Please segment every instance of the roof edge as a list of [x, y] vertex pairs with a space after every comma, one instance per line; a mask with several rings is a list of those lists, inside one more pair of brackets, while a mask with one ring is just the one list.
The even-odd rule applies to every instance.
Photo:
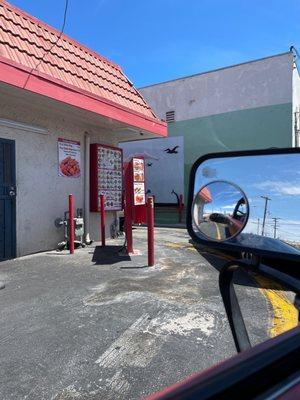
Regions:
[[[90, 93], [45, 74], [33, 72], [29, 68], [19, 64], [0, 56], [0, 69], [3, 73], [1, 82], [50, 98], [68, 104], [72, 106], [81, 108], [86, 110], [136, 127], [158, 135], [161, 137], [167, 137], [167, 124], [162, 120], [150, 117], [96, 95]], [[24, 83], [26, 83], [26, 87], [24, 89]]]
[[280, 53], [269, 56], [264, 57], [247, 61], [235, 64], [206, 71], [194, 74], [184, 76], [177, 78], [172, 79], [165, 81], [155, 83], [137, 88], [139, 90], [145, 89], [151, 87], [165, 84], [190, 78], [207, 74], [216, 72], [222, 70], [233, 68], [243, 65], [261, 61], [290, 54], [293, 54], [291, 50], [286, 52]]
[[61, 31], [32, 15], [10, 3], [6, 0], [0, 0], [0, 5], [3, 4], [15, 12], [37, 24], [41, 26], [47, 30], [54, 32], [57, 36], [61, 35], [59, 40], [65, 39], [74, 45], [80, 48], [84, 51], [97, 58], [109, 64], [122, 72], [121, 66], [115, 63], [109, 59], [92, 50], [85, 45], [67, 35], [66, 33], [61, 34]]

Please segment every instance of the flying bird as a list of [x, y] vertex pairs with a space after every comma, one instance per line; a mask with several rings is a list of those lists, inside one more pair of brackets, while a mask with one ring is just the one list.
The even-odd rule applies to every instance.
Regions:
[[152, 163], [147, 163], [147, 166], [150, 167], [154, 164]]
[[177, 148], [179, 148], [179, 146], [175, 146], [175, 147], [171, 149], [169, 148], [165, 149], [164, 151], [169, 154], [178, 154]]

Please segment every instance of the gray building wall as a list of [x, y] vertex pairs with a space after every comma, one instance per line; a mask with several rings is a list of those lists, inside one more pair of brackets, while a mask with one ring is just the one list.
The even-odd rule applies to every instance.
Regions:
[[175, 110], [175, 120], [179, 121], [226, 113], [235, 111], [288, 103], [292, 103], [292, 74], [293, 54], [289, 52], [283, 54], [249, 62], [230, 67], [224, 68], [153, 85], [139, 89], [142, 94], [152, 107], [160, 118], [165, 118], [165, 113], [170, 110]]
[[293, 54], [289, 52], [274, 56], [175, 80], [149, 86], [140, 89], [143, 96], [160, 118], [166, 118], [166, 112], [175, 110], [175, 121], [168, 124], [169, 137], [178, 136], [184, 136], [184, 149], [185, 195], [187, 192], [189, 173], [192, 165], [198, 157], [208, 153], [248, 149], [258, 149], [272, 147], [292, 147], [294, 135], [293, 128]]

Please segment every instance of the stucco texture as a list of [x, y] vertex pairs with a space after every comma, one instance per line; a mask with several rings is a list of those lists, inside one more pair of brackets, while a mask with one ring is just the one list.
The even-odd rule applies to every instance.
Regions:
[[[85, 147], [84, 136], [86, 131], [90, 133], [91, 142], [113, 145], [117, 145], [117, 140], [109, 131], [98, 129], [89, 125], [88, 120], [82, 121], [69, 112], [52, 108], [50, 103], [42, 107], [40, 98], [32, 96], [30, 104], [19, 97], [9, 96], [7, 92], [5, 96], [0, 95], [0, 118], [26, 123], [46, 129], [46, 134], [42, 134], [4, 126], [0, 126], [0, 138], [14, 140], [16, 151], [16, 185], [17, 189], [16, 210], [17, 256], [43, 251], [56, 248], [57, 244], [64, 239], [63, 228], [56, 228], [54, 222], [57, 217], [63, 218], [64, 212], [68, 210], [68, 196], [71, 192], [75, 198], [75, 208], [84, 208], [84, 151]], [[67, 139], [81, 141], [81, 178], [58, 177], [58, 158], [57, 141], [59, 137]], [[99, 213], [90, 213], [90, 231], [92, 239], [99, 240]], [[107, 212], [107, 234], [109, 235], [111, 223], [116, 216], [116, 212]]]
[[239, 110], [245, 110], [292, 102], [292, 76], [293, 54], [290, 52], [220, 69], [161, 83], [140, 89], [141, 93], [159, 117], [166, 118], [166, 112], [171, 110], [175, 111], [175, 121], [182, 121], [232, 112]]
[[286, 103], [271, 106], [248, 109], [199, 118], [176, 122], [169, 124], [169, 136], [184, 136], [185, 187], [185, 194], [187, 194], [187, 190], [189, 178], [189, 173], [192, 165], [196, 159], [208, 153], [241, 150], [260, 149], [274, 147], [292, 147], [292, 103]]

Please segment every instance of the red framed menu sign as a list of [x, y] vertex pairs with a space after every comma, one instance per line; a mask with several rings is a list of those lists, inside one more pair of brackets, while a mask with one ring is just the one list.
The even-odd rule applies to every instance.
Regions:
[[140, 158], [134, 158], [132, 159], [133, 167], [133, 178], [134, 200], [134, 205], [143, 205], [146, 203], [145, 186], [145, 172], [144, 159]]
[[102, 193], [105, 197], [105, 209], [113, 211], [122, 210], [123, 176], [123, 160], [122, 149], [99, 144], [90, 144], [90, 211], [98, 212], [100, 207], [99, 197]]

